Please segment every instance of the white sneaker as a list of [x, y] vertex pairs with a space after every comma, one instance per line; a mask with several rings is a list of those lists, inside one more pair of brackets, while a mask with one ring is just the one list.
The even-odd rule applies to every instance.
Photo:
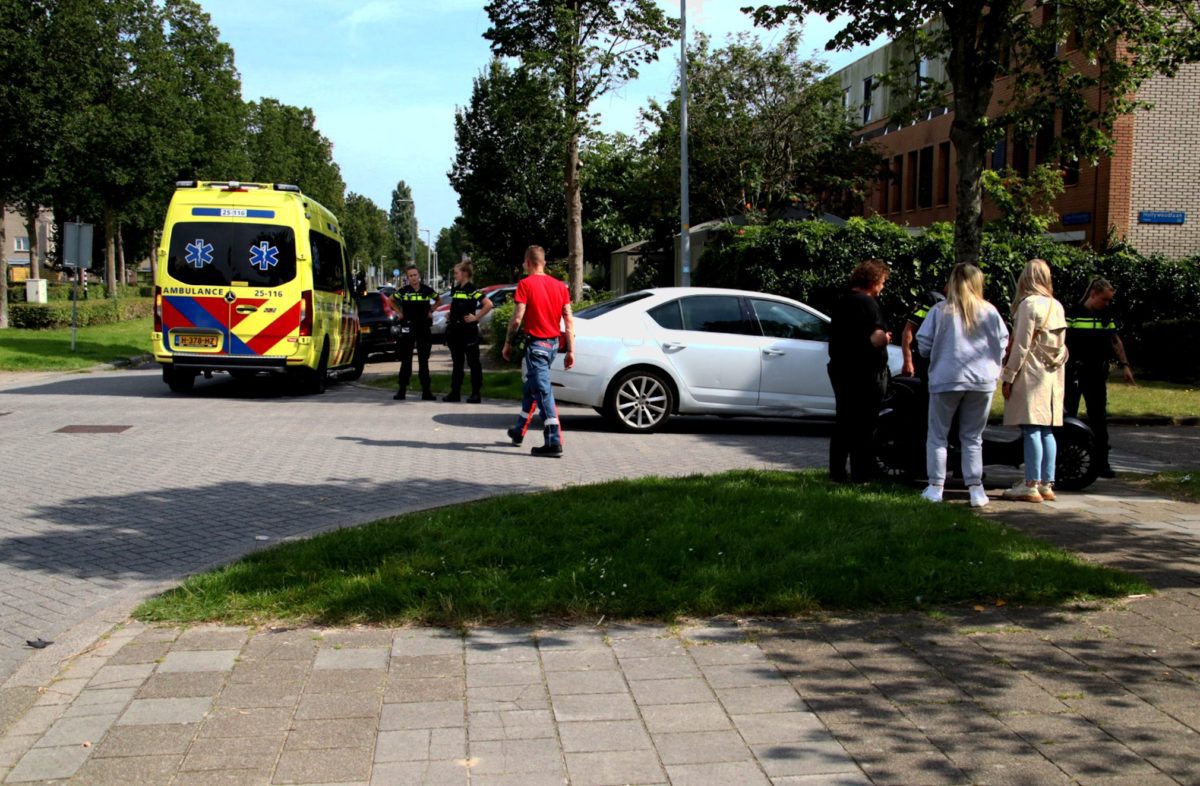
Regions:
[[1005, 500], [1022, 501], [1036, 503], [1042, 503], [1042, 498], [1036, 486], [1029, 486], [1023, 481], [1019, 480], [1010, 488], [1005, 490], [1002, 495]]
[[986, 506], [990, 501], [988, 496], [982, 485], [974, 485], [969, 488], [969, 501], [970, 507], [979, 508]]
[[1056, 500], [1056, 495], [1051, 484], [1043, 483], [1038, 483], [1038, 490], [1044, 502], [1045, 501], [1051, 502]]
[[943, 486], [928, 485], [921, 495], [922, 499], [932, 503], [941, 503], [943, 500]]

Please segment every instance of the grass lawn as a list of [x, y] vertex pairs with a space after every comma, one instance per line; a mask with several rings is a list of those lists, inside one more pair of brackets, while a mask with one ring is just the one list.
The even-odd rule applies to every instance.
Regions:
[[1200, 471], [1192, 470], [1158, 473], [1147, 478], [1134, 478], [1130, 481], [1138, 485], [1148, 486], [1154, 490], [1172, 497], [1189, 501], [1200, 502]]
[[76, 349], [73, 353], [70, 348], [71, 328], [47, 330], [7, 329], [0, 331], [0, 371], [46, 371], [83, 369], [103, 363], [149, 353], [152, 319], [145, 318], [116, 324], [78, 328]]
[[[482, 395], [486, 398], [518, 400], [522, 399], [522, 383], [520, 371], [484, 371]], [[397, 384], [396, 375], [372, 376], [368, 373], [363, 379], [363, 383], [371, 387], [395, 391]], [[431, 391], [440, 396], [450, 392], [450, 374], [435, 374], [431, 374]], [[470, 394], [469, 370], [464, 379], [462, 394], [464, 398]], [[419, 392], [420, 386], [414, 373], [412, 390]]]
[[190, 578], [181, 586], [141, 605], [135, 616], [148, 621], [245, 623], [272, 619], [326, 623], [416, 623], [445, 625], [555, 619], [673, 618], [680, 615], [791, 614], [823, 609], [910, 608], [965, 602], [1053, 603], [1079, 597], [1113, 597], [1150, 591], [1143, 581], [1112, 569], [1088, 563], [1060, 549], [979, 517], [961, 506], [931, 506], [904, 488], [867, 490], [831, 485], [820, 472], [740, 472], [675, 479], [649, 478], [576, 487], [535, 495], [516, 495], [392, 518], [264, 550], [226, 567]]
[[[1178, 418], [1194, 418], [1200, 415], [1200, 387], [1153, 381], [1138, 381], [1137, 385], [1129, 385], [1114, 375], [1108, 386], [1108, 413], [1110, 417], [1139, 418], [1159, 417]], [[1003, 399], [998, 389], [993, 401], [992, 416], [998, 418], [1003, 416]], [[1081, 402], [1080, 409], [1081, 416], [1086, 415], [1086, 405]]]

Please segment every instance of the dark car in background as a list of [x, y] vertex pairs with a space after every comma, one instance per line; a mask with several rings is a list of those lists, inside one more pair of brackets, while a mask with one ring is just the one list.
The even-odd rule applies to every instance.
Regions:
[[360, 324], [360, 342], [369, 362], [383, 358], [372, 358], [372, 355], [385, 354], [394, 355], [398, 350], [398, 337], [391, 328], [399, 324], [399, 311], [395, 306], [390, 295], [376, 290], [357, 297], [357, 302]]

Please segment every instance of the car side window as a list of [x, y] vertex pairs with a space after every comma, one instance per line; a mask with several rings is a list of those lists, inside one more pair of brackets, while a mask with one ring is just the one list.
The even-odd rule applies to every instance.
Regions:
[[676, 330], [682, 330], [683, 326], [682, 317], [680, 311], [679, 301], [675, 300], [661, 305], [649, 310], [647, 313], [661, 326], [667, 329]]
[[821, 341], [828, 341], [828, 324], [814, 314], [789, 304], [769, 300], [751, 299], [752, 306], [765, 336], [776, 338]]
[[737, 334], [757, 334], [757, 330], [753, 329], [743, 316], [741, 303], [738, 297], [725, 295], [699, 295], [684, 297], [679, 300], [684, 330], [716, 333]]

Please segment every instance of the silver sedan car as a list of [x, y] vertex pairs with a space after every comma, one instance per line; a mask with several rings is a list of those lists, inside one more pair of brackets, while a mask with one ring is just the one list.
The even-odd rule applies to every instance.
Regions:
[[[829, 317], [801, 303], [774, 295], [738, 290], [694, 288], [662, 288], [631, 293], [582, 310], [575, 315], [576, 342], [574, 367], [566, 371], [560, 354], [550, 370], [555, 399], [594, 407], [622, 430], [649, 433], [662, 427], [672, 415], [705, 414], [785, 417], [834, 415], [834, 393], [827, 373]], [[889, 347], [889, 367], [897, 375], [902, 363], [898, 347]]]

